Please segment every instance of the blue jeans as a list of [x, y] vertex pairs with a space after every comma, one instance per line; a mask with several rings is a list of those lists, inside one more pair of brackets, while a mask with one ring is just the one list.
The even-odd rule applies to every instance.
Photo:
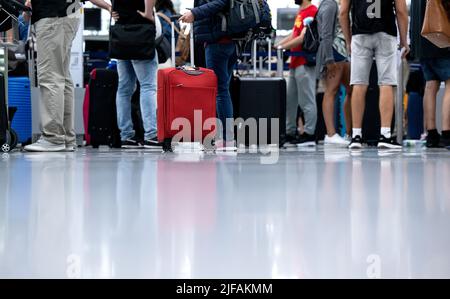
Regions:
[[234, 129], [232, 121], [227, 123], [227, 119], [233, 120], [233, 106], [230, 91], [230, 84], [234, 67], [237, 61], [236, 46], [234, 42], [231, 43], [217, 44], [211, 44], [206, 47], [206, 60], [207, 68], [212, 69], [218, 78], [217, 112], [218, 117], [222, 123], [223, 127], [223, 131], [218, 133], [218, 139], [223, 139], [229, 141], [234, 140]]
[[121, 137], [122, 141], [135, 137], [135, 131], [133, 127], [131, 112], [131, 99], [136, 89], [136, 80], [138, 80], [141, 88], [140, 93], [140, 105], [145, 135], [145, 140], [149, 140], [157, 137], [157, 120], [156, 111], [157, 89], [157, 77], [158, 63], [157, 54], [153, 60], [119, 60], [117, 66], [119, 77], [119, 83], [116, 101], [118, 125], [121, 132]]

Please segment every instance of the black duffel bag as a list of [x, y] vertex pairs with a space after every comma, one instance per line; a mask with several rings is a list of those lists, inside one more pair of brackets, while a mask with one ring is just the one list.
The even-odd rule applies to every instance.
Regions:
[[162, 64], [167, 62], [170, 57], [171, 59], [171, 41], [167, 40], [163, 33], [157, 40], [156, 38], [156, 47], [158, 56], [158, 60], [159, 64]]
[[155, 40], [156, 32], [156, 28], [155, 24], [152, 24], [116, 24], [110, 27], [109, 57], [113, 59], [130, 60], [152, 60], [155, 56], [155, 48], [156, 44]]

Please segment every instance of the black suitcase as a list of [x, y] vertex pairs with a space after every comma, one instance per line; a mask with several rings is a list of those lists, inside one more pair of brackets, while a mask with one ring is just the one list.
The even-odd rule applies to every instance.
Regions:
[[[94, 148], [97, 148], [101, 145], [107, 145], [113, 148], [121, 148], [120, 131], [117, 122], [116, 97], [118, 86], [118, 75], [116, 70], [96, 69], [91, 75], [89, 83], [90, 94], [89, 121], [89, 133], [91, 136], [91, 143]], [[145, 131], [143, 126], [142, 117], [140, 109], [140, 87], [138, 82], [136, 91], [133, 96], [131, 101], [132, 111], [132, 119], [137, 138], [143, 140]]]
[[118, 148], [121, 146], [120, 133], [117, 123], [116, 100], [116, 96], [118, 85], [118, 75], [116, 71], [104, 69], [97, 69], [92, 72], [89, 84], [90, 97], [89, 108], [89, 120], [88, 131], [91, 137], [91, 143], [94, 148], [97, 148], [101, 145], [107, 145], [113, 148]]
[[[245, 78], [235, 77], [233, 89], [235, 89], [233, 101], [235, 119], [239, 119], [246, 121], [251, 118], [255, 118], [258, 126], [257, 143], [259, 145], [275, 144], [282, 145], [285, 139], [286, 125], [286, 106], [287, 90], [285, 78]], [[248, 146], [254, 144], [248, 130], [242, 121], [237, 123], [237, 127], [236, 138], [242, 134], [241, 130], [247, 130], [246, 134], [245, 145]], [[278, 136], [273, 138], [271, 132], [271, 119], [279, 119], [279, 125]], [[260, 127], [261, 119], [267, 119], [267, 139], [260, 135]]]
[[5, 92], [5, 82], [4, 77], [2, 73], [0, 73], [0, 146], [1, 146], [6, 143], [7, 140], [8, 120]]

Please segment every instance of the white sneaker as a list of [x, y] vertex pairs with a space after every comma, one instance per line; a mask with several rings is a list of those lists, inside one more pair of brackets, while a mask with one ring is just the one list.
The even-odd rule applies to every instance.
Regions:
[[38, 141], [30, 145], [24, 147], [24, 150], [30, 152], [60, 152], [65, 150], [66, 148], [65, 144], [55, 144], [45, 140], [46, 139], [40, 138]]
[[75, 152], [77, 148], [77, 145], [66, 145], [65, 148], [64, 152]]
[[235, 141], [228, 141], [224, 142], [223, 140], [220, 140], [215, 143], [216, 151], [237, 151], [238, 149], [236, 145]]
[[324, 144], [326, 145], [330, 145], [347, 147], [350, 143], [339, 135], [337, 134], [336, 134], [331, 137], [330, 138], [327, 134], [325, 137]]

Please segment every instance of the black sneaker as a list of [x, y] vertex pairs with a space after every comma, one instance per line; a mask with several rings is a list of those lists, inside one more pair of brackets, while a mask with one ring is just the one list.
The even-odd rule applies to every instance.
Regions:
[[386, 138], [385, 136], [381, 135], [381, 136], [378, 143], [378, 148], [381, 149], [396, 149], [401, 150], [402, 148], [402, 146], [395, 140], [397, 139], [393, 137], [391, 138]]
[[441, 136], [439, 144], [439, 147], [446, 148], [448, 148], [450, 145], [450, 139], [446, 138], [443, 136]]
[[157, 138], [155, 138], [148, 140], [144, 141], [144, 148], [151, 149], [157, 148], [161, 148], [162, 147], [162, 143], [159, 142]]
[[291, 143], [296, 145], [299, 147], [309, 147], [316, 146], [316, 138], [314, 135], [310, 135], [306, 133], [303, 134], [291, 142]]
[[428, 134], [426, 141], [426, 147], [429, 148], [438, 148], [442, 147], [440, 145], [441, 136], [438, 134]]
[[350, 145], [347, 147], [350, 149], [362, 149], [362, 140], [361, 136], [357, 136], [353, 138], [352, 139]]
[[283, 145], [283, 146], [288, 147], [295, 146], [294, 142], [298, 139], [298, 136], [294, 135], [286, 135]]
[[138, 149], [143, 148], [142, 142], [137, 139], [138, 138], [133, 137], [133, 138], [128, 139], [124, 141], [122, 141], [122, 145], [121, 147], [125, 149]]

